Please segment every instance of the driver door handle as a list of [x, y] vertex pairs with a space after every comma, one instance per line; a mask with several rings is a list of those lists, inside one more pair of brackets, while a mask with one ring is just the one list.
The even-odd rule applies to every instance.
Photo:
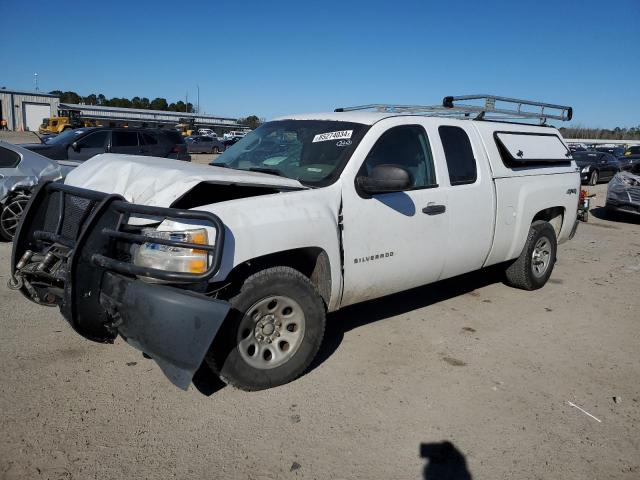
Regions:
[[434, 202], [430, 202], [427, 206], [422, 209], [422, 212], [428, 215], [436, 215], [444, 213], [446, 210], [446, 205], [436, 204]]

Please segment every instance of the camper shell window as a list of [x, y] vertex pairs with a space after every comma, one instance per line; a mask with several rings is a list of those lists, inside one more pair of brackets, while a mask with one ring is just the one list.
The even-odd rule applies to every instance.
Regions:
[[517, 132], [502, 131], [494, 133], [494, 138], [502, 159], [506, 166], [512, 168], [516, 167], [549, 166], [569, 165], [571, 158], [571, 152], [564, 144], [558, 135], [551, 133]]

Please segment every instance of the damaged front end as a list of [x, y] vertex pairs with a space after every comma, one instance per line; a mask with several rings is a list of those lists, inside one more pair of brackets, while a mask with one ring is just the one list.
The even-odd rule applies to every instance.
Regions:
[[[14, 239], [10, 287], [21, 291], [27, 298], [41, 305], [58, 306], [63, 316], [78, 333], [92, 341], [112, 343], [119, 334], [131, 345], [153, 358], [168, 378], [178, 387], [186, 389], [229, 311], [228, 303], [205, 296], [206, 285], [219, 269], [224, 241], [224, 226], [218, 217], [208, 212], [156, 207], [129, 203], [121, 197], [56, 183], [46, 183], [36, 190], [29, 203]], [[137, 263], [134, 257], [141, 247], [149, 249], [167, 249], [173, 252], [188, 251], [205, 255], [202, 269], [175, 271]], [[211, 231], [215, 230], [215, 241], [191, 243], [178, 236], [150, 234], [148, 224], [158, 225], [166, 220], [207, 227]]]
[[636, 213], [640, 213], [640, 175], [638, 174], [640, 169], [636, 167], [632, 172], [622, 171], [615, 175], [608, 185], [606, 203], [606, 209], [615, 210]]

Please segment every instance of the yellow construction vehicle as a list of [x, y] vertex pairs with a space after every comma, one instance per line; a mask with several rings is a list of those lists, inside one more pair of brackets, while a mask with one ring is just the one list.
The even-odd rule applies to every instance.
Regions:
[[180, 132], [182, 136], [188, 137], [194, 135], [196, 132], [195, 123], [193, 119], [189, 119], [181, 118], [179, 123], [175, 125], [175, 129]]
[[58, 134], [68, 129], [77, 128], [84, 126], [80, 120], [79, 111], [67, 110], [58, 110], [58, 116], [54, 117], [44, 118], [43, 121], [38, 130], [40, 134]]
[[58, 134], [68, 129], [87, 127], [98, 126], [95, 121], [88, 120], [84, 120], [81, 118], [79, 110], [58, 110], [58, 116], [54, 117], [44, 118], [43, 121], [38, 130], [40, 134]]

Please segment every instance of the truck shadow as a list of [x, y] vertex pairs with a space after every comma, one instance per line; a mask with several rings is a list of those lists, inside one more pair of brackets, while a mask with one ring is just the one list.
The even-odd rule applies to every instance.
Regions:
[[426, 459], [427, 463], [424, 468], [423, 475], [423, 480], [471, 480], [472, 476], [467, 467], [465, 456], [449, 441], [445, 441], [434, 443], [422, 443], [420, 446], [420, 457]]
[[324, 340], [319, 352], [308, 371], [316, 368], [325, 361], [338, 349], [346, 332], [373, 322], [380, 321], [396, 316], [471, 292], [475, 290], [504, 280], [504, 266], [498, 265], [412, 289], [394, 294], [381, 298], [346, 307], [328, 316]]

